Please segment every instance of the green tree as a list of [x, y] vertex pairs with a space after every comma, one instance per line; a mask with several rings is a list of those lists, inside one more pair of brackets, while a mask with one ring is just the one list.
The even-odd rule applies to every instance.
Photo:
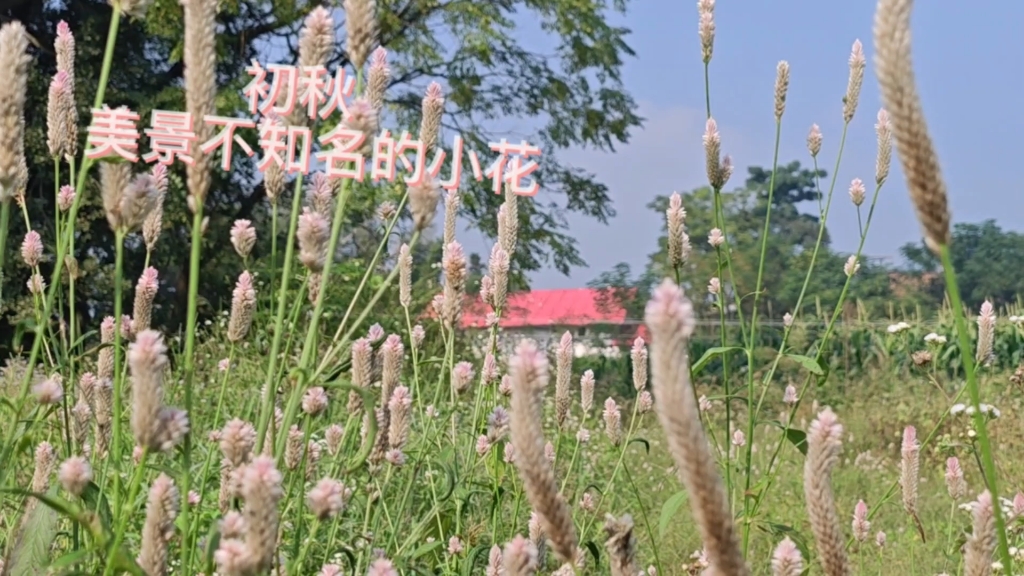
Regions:
[[[800, 212], [800, 205], [819, 198], [815, 178], [822, 178], [827, 174], [802, 168], [798, 160], [779, 167], [777, 171], [769, 231], [770, 237], [765, 254], [766, 270], [772, 272], [764, 275], [762, 301], [766, 311], [778, 312], [795, 303], [796, 296], [789, 302], [780, 301], [788, 276], [801, 273], [789, 266], [797, 256], [813, 248], [818, 232], [818, 215]], [[739, 292], [745, 307], [754, 300], [749, 298], [756, 285], [771, 171], [757, 166], [748, 168], [748, 178], [742, 187], [720, 193], [732, 258], [732, 269]], [[701, 296], [698, 300], [709, 305], [712, 300], [704, 298], [709, 279], [718, 275], [716, 252], [707, 242], [708, 233], [715, 227], [714, 199], [710, 188], [703, 187], [682, 195], [682, 204], [686, 211], [686, 228], [690, 238], [692, 249], [682, 280], [688, 290]], [[658, 251], [650, 255], [650, 269], [661, 277], [666, 274], [667, 225], [662, 217], [662, 235], [659, 239]], [[662, 215], [668, 206], [668, 196], [659, 196], [648, 206]], [[828, 238], [827, 230], [823, 238], [823, 250], [827, 250]], [[726, 270], [721, 279], [725, 286], [730, 276]]]
[[[614, 215], [606, 186], [584, 171], [559, 162], [559, 152], [573, 146], [609, 150], [628, 141], [630, 130], [642, 124], [634, 101], [621, 83], [622, 60], [634, 54], [626, 41], [630, 30], [608, 24], [609, 13], [626, 11], [627, 0], [514, 0], [498, 2], [464, 2], [460, 0], [378, 0], [379, 44], [388, 49], [392, 78], [386, 103], [392, 127], [417, 130], [421, 97], [429, 81], [440, 81], [446, 95], [443, 141], [448, 146], [456, 132], [465, 137], [467, 149], [488, 152], [487, 143], [511, 135], [495, 131], [504, 118], [527, 120], [538, 128], [515, 135], [543, 148], [536, 175], [543, 188], [534, 201], [520, 201], [519, 249], [514, 256], [513, 282], [522, 285], [526, 273], [549, 263], [564, 273], [583, 262], [567, 228], [567, 213], [585, 214], [603, 222]], [[20, 1], [0, 4], [0, 17], [23, 21], [33, 39], [36, 62], [29, 95], [27, 151], [31, 166], [28, 200], [29, 218], [48, 242], [53, 237], [54, 191], [52, 164], [45, 146], [46, 87], [56, 67], [52, 47], [57, 21], [66, 20], [76, 36], [78, 48], [77, 98], [83, 123], [88, 119], [111, 9], [106, 0], [68, 0], [57, 2]], [[178, 0], [155, 0], [144, 21], [123, 21], [106, 99], [110, 106], [126, 105], [139, 113], [145, 126], [153, 109], [184, 110], [182, 86], [182, 10]], [[253, 59], [295, 61], [297, 32], [311, 6], [291, 0], [226, 0], [221, 3], [218, 32], [218, 114], [233, 115], [244, 108], [240, 91], [248, 79], [243, 69]], [[267, 202], [254, 162], [237, 149], [230, 175], [216, 171], [207, 210], [211, 217], [205, 238], [200, 292], [206, 299], [201, 314], [222, 306], [237, 270], [228, 242], [228, 229], [236, 218], [249, 218], [263, 233], [256, 253], [269, 253]], [[180, 166], [175, 166], [165, 215], [164, 232], [152, 261], [161, 273], [162, 306], [154, 320], [174, 328], [184, 317], [189, 235]], [[89, 279], [82, 286], [80, 315], [96, 316], [108, 313], [112, 239], [92, 184], [80, 216], [77, 252]], [[472, 226], [493, 238], [496, 234], [495, 216], [500, 198], [489, 191], [489, 182], [474, 182], [467, 161], [463, 182], [471, 182], [459, 210]], [[374, 206], [395, 196], [394, 186], [367, 187], [348, 215], [345, 253], [365, 259], [371, 243], [354, 231], [372, 217]], [[7, 258], [5, 301], [24, 293], [25, 269]], [[522, 40], [522, 22], [536, 23], [556, 48], [549, 54]], [[127, 248], [126, 277], [140, 274], [143, 252], [137, 245]], [[350, 65], [342, 43], [338, 44], [328, 68]], [[16, 242], [26, 230], [16, 218], [10, 238]], [[343, 15], [335, 10], [339, 38], [343, 38]], [[255, 135], [242, 133], [252, 143]]]
[[[959, 223], [954, 225], [950, 247], [952, 260], [955, 268], [963, 300], [968, 307], [977, 308], [988, 298], [996, 304], [1014, 303], [1024, 292], [1024, 234], [1004, 230], [990, 219], [980, 223]], [[935, 304], [941, 303], [945, 289], [939, 259], [922, 243], [907, 243], [900, 250], [907, 263], [907, 274], [916, 278], [922, 291], [928, 295]]]

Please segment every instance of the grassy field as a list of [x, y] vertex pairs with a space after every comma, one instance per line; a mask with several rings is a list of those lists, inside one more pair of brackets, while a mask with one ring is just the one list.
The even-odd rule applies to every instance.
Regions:
[[[128, 163], [82, 158], [79, 176], [56, 194], [60, 218], [15, 240], [0, 225], [0, 258], [20, 252], [17, 270], [29, 291], [0, 385], [0, 575], [50, 574], [363, 575], [528, 575], [825, 574], [987, 575], [1017, 559], [1024, 523], [1024, 466], [1015, 457], [1024, 440], [1021, 428], [1022, 322], [988, 302], [977, 311], [962, 306], [950, 257], [945, 192], [912, 84], [906, 0], [882, 0], [875, 42], [885, 110], [865, 115], [875, 126], [878, 149], [872, 194], [859, 179], [848, 187], [852, 205], [863, 217], [859, 248], [847, 259], [835, 301], [808, 319], [817, 260], [811, 255], [798, 302], [782, 319], [764, 318], [763, 289], [776, 165], [768, 193], [753, 286], [738, 286], [722, 196], [733, 169], [710, 109], [702, 135], [715, 228], [690, 231], [680, 194], [668, 198], [666, 251], [653, 270], [666, 280], [652, 291], [644, 314], [652, 341], [636, 340], [615, 382], [588, 372], [566, 333], [550, 351], [523, 340], [510, 355], [498, 353], [498, 331], [527, 202], [506, 186], [481, 293], [466, 295], [471, 261], [454, 233], [462, 196], [430, 177], [394, 186], [398, 194], [378, 207], [373, 225], [384, 231], [377, 252], [359, 272], [336, 260], [350, 198], [374, 184], [317, 173], [288, 180], [279, 167], [264, 175], [274, 217], [266, 229], [238, 219], [229, 233], [237, 255], [216, 255], [234, 284], [230, 307], [211, 317], [200, 316], [199, 278], [211, 157], [198, 151], [185, 179], [192, 224], [187, 318], [177, 334], [150, 325], [161, 279], [155, 267], [127, 278], [124, 256], [147, 260], [158, 241], [169, 182], [165, 167], [138, 172]], [[920, 323], [869, 328], [840, 323], [880, 191], [888, 177], [895, 143], [929, 245], [942, 260], [948, 305]], [[4, 224], [25, 200], [22, 147], [29, 39], [19, 23], [0, 27], [0, 123], [0, 202]], [[114, 233], [113, 315], [79, 326], [72, 318], [78, 273], [73, 240], [86, 182], [99, 188], [106, 219]], [[366, 137], [375, 137], [390, 76], [386, 50], [374, 48], [373, 12], [366, 2], [351, 3], [347, 52], [369, 57], [357, 105], [341, 122]], [[214, 1], [186, 2], [184, 55], [189, 112], [212, 111]], [[48, 122], [66, 149], [68, 124], [71, 31], [63, 30], [54, 49], [63, 68], [51, 85]], [[328, 10], [312, 9], [301, 34], [300, 61], [325, 63], [335, 26]], [[842, 108], [845, 130], [855, 118], [867, 61], [859, 40], [852, 47]], [[479, 295], [494, 315], [479, 355], [460, 325], [463, 307]], [[424, 94], [421, 142], [437, 143], [445, 99], [439, 83]], [[700, 0], [698, 25], [704, 68], [711, 65], [715, 33], [713, 0]], [[441, 262], [413, 262], [416, 244], [429, 236], [442, 203]], [[719, 323], [720, 342], [696, 341], [693, 299], [705, 300], [704, 319]], [[774, 93], [776, 126], [780, 134], [789, 86], [789, 65], [779, 62]], [[690, 278], [693, 244], [706, 241], [717, 276]], [[836, 194], [835, 174], [820, 190], [816, 256]], [[107, 48], [97, 93], [99, 108], [114, 56]], [[823, 137], [815, 125], [806, 140], [816, 166]], [[107, 47], [115, 46], [120, 19], [113, 17]], [[413, 283], [414, 266], [434, 275]]]

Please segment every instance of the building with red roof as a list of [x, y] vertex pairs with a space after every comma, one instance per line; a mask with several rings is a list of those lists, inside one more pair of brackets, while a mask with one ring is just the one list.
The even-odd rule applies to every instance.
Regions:
[[[538, 290], [509, 294], [499, 325], [504, 347], [513, 345], [521, 338], [532, 338], [542, 346], [553, 345], [566, 330], [573, 334], [577, 356], [596, 354], [618, 355], [620, 349], [629, 347], [638, 335], [649, 341], [646, 326], [636, 319], [628, 318], [627, 311], [618, 302], [606, 297], [599, 289], [579, 288], [580, 289]], [[467, 330], [486, 330], [490, 307], [477, 298], [466, 305], [462, 316], [461, 327]]]

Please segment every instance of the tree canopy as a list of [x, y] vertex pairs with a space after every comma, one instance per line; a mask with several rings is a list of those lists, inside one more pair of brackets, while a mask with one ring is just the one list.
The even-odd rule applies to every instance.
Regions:
[[[519, 243], [513, 267], [513, 282], [524, 286], [527, 272], [551, 265], [565, 273], [583, 263], [567, 223], [567, 213], [583, 214], [603, 222], [615, 215], [606, 186], [589, 173], [559, 161], [559, 152], [571, 147], [611, 150], [628, 141], [631, 130], [643, 123], [620, 77], [624, 60], [634, 54], [627, 41], [630, 30], [608, 24], [610, 14], [627, 10], [627, 0], [519, 0], [472, 2], [457, 0], [378, 0], [379, 44], [388, 50], [392, 77], [386, 99], [389, 129], [416, 131], [424, 89], [431, 80], [442, 84], [446, 100], [442, 139], [449, 148], [455, 133], [463, 135], [467, 148], [487, 154], [488, 142], [522, 137], [544, 150], [536, 176], [543, 187], [534, 200], [520, 203]], [[77, 102], [82, 123], [89, 121], [111, 9], [106, 0], [63, 0], [59, 2], [9, 0], [0, 4], [0, 17], [22, 21], [32, 37], [34, 63], [27, 113], [27, 152], [31, 173], [26, 206], [34, 228], [53, 233], [54, 195], [53, 164], [46, 148], [45, 103], [48, 83], [56, 67], [52, 46], [58, 21], [65, 20], [77, 38]], [[182, 66], [183, 18], [179, 0], [154, 0], [144, 20], [122, 22], [105, 102], [111, 106], [126, 105], [140, 114], [140, 132], [153, 109], [183, 110]], [[218, 17], [218, 114], [231, 116], [244, 109], [240, 90], [249, 79], [243, 69], [252, 61], [296, 61], [298, 30], [315, 3], [290, 0], [222, 0]], [[211, 300], [200, 310], [207, 314], [221, 305], [214, 295], [227, 296], [231, 274], [217, 254], [229, 254], [228, 229], [236, 218], [247, 218], [259, 227], [268, 217], [264, 190], [253, 160], [236, 149], [229, 175], [217, 171], [206, 210], [211, 217], [205, 238], [200, 293]], [[175, 327], [184, 314], [189, 239], [182, 166], [173, 165], [161, 240], [151, 263], [161, 271], [161, 289], [167, 293], [154, 320]], [[113, 239], [92, 184], [78, 222], [77, 252], [88, 281], [83, 296], [87, 313], [108, 314]], [[460, 215], [492, 239], [497, 234], [495, 215], [501, 199], [489, 191], [489, 184], [466, 177]], [[368, 187], [349, 213], [347, 244], [340, 250], [351, 257], [365, 256], [365, 222], [372, 219], [376, 205], [396, 194], [392, 186]], [[338, 42], [327, 68], [351, 67], [344, 46], [344, 11], [332, 0]], [[555, 48], [545, 51], [522, 39], [525, 23], [534, 23]], [[6, 282], [4, 314], [9, 318], [17, 304], [12, 297], [25, 294], [24, 282]], [[132, 279], [142, 272], [142, 250], [129, 246], [125, 276]], [[514, 135], [498, 132], [502, 120], [514, 119], [535, 127]], [[21, 278], [26, 271], [8, 259], [7, 278]], [[24, 224], [13, 219], [12, 239], [24, 234]], [[256, 251], [269, 250], [269, 239], [263, 233]], [[242, 133], [252, 143], [255, 135]]]

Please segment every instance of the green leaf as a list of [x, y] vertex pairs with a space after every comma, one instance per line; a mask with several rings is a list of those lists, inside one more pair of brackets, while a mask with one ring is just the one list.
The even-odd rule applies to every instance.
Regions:
[[482, 554], [489, 550], [489, 545], [481, 544], [473, 548], [462, 563], [462, 574], [465, 576], [470, 576], [474, 573], [474, 569], [478, 559]]
[[670, 523], [680, 508], [687, 500], [687, 492], [682, 490], [673, 495], [663, 504], [659, 519], [659, 539], [664, 539], [667, 530]]
[[691, 374], [697, 374], [713, 357], [720, 355], [724, 355], [729, 352], [742, 350], [742, 348], [737, 346], [731, 346], [727, 347], [714, 347], [707, 349], [699, 360], [691, 366]]
[[585, 546], [590, 552], [594, 559], [596, 565], [600, 565], [600, 549], [598, 545], [592, 540], [588, 540], [585, 545]]
[[[32, 576], [45, 573], [50, 549], [56, 536], [58, 525], [58, 514], [48, 506], [41, 505], [37, 502], [19, 527], [14, 545], [9, 555], [9, 567], [5, 573], [11, 576]], [[55, 493], [55, 489], [51, 489], [50, 494]]]
[[650, 455], [650, 442], [643, 438], [637, 437], [630, 440], [629, 444], [635, 443], [642, 443], [644, 446], [647, 454]]
[[413, 560], [421, 557], [431, 552], [435, 549], [441, 546], [442, 542], [439, 540], [435, 540], [433, 541], [422, 545], [416, 549], [409, 555], [409, 559]]
[[56, 559], [48, 565], [48, 569], [52, 571], [69, 567], [76, 564], [84, 563], [87, 559], [93, 555], [93, 551], [91, 550], [82, 549], [68, 553]]
[[113, 519], [107, 498], [100, 490], [98, 486], [94, 482], [90, 482], [83, 491], [81, 497], [87, 508], [96, 512], [99, 516], [103, 528], [108, 532], [112, 532], [113, 523]]
[[797, 362], [802, 367], [817, 376], [824, 376], [825, 373], [819, 362], [814, 359], [807, 356], [792, 354], [785, 354], [785, 357]]
[[205, 574], [213, 574], [215, 567], [214, 554], [218, 548], [220, 543], [221, 537], [219, 522], [214, 522], [212, 525], [207, 538], [207, 547], [205, 555]]

